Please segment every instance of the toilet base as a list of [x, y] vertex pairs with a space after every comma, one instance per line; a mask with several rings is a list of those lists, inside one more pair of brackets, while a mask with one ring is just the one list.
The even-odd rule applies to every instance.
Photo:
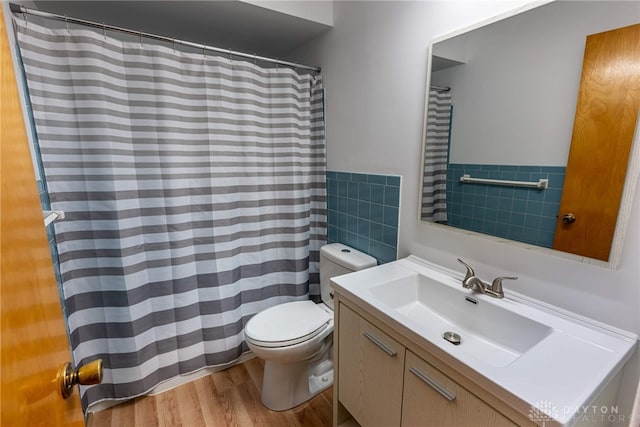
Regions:
[[314, 362], [304, 361], [292, 363], [281, 363], [265, 360], [262, 390], [262, 402], [268, 408], [275, 411], [287, 410], [307, 401], [333, 384], [333, 366], [330, 360]]

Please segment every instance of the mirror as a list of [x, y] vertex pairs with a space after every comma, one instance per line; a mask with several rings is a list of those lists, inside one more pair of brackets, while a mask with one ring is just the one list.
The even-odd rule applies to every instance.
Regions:
[[[483, 25], [436, 39], [431, 43], [427, 90], [420, 220], [492, 236], [501, 241], [510, 240], [522, 243], [529, 247], [553, 248], [573, 132], [586, 36], [640, 23], [640, 11], [636, 2], [614, 1], [556, 1]], [[638, 144], [633, 144], [613, 241], [608, 261], [575, 257], [586, 262], [615, 268], [619, 258], [638, 174]], [[463, 178], [490, 180], [484, 183], [462, 183]], [[493, 179], [510, 182], [493, 183]]]

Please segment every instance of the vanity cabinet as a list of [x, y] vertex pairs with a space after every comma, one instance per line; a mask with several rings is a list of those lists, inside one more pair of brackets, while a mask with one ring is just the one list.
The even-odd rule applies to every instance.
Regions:
[[382, 330], [363, 317], [363, 311], [347, 306], [338, 296], [337, 311], [337, 337], [336, 344], [337, 360], [334, 396], [334, 426], [404, 426], [408, 427], [425, 426], [481, 426], [485, 427], [500, 426], [535, 425], [528, 420], [514, 422], [462, 386], [419, 356], [390, 329]]
[[338, 359], [341, 370], [341, 380], [338, 386], [338, 392], [342, 403], [356, 420], [363, 426], [397, 426], [400, 422], [403, 386], [404, 347], [342, 304], [340, 310], [339, 336], [342, 344]]
[[402, 426], [420, 426], [424, 425], [443, 426], [517, 426], [515, 424], [429, 364], [410, 351], [406, 350], [402, 412]]

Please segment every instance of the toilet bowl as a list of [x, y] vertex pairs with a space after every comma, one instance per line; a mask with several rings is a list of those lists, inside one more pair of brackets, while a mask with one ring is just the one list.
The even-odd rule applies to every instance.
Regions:
[[320, 259], [320, 283], [322, 302], [317, 304], [309, 300], [290, 302], [274, 306], [258, 313], [247, 322], [244, 332], [246, 343], [254, 354], [265, 361], [262, 391], [262, 402], [267, 408], [278, 411], [287, 410], [308, 400], [333, 384], [333, 303], [329, 280], [333, 277], [373, 266], [378, 264], [374, 258], [341, 244], [333, 243], [322, 247]]

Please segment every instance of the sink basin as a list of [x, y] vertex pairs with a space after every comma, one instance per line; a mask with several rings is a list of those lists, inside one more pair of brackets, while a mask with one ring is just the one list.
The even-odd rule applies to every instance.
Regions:
[[371, 295], [394, 310], [400, 315], [442, 336], [446, 332], [454, 332], [461, 337], [458, 351], [464, 351], [490, 365], [499, 367], [508, 365], [553, 332], [550, 327], [515, 313], [489, 301], [480, 301], [461, 287], [458, 289], [443, 285], [432, 278], [417, 273], [370, 288]]
[[341, 301], [347, 300], [363, 309], [436, 357], [441, 359], [461, 373], [496, 385], [504, 400], [513, 401], [523, 414], [540, 411], [562, 426], [575, 426], [583, 408], [588, 407], [620, 372], [633, 353], [638, 336], [506, 290], [504, 299], [498, 299], [463, 288], [461, 271], [453, 271], [413, 256], [404, 259], [356, 272], [332, 278], [331, 282]]

